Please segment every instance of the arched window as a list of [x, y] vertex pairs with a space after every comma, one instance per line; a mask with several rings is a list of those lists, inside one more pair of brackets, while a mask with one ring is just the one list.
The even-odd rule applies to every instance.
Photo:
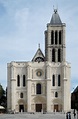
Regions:
[[55, 62], [55, 49], [53, 49], [52, 52], [52, 62]]
[[61, 86], [60, 74], [59, 76], [58, 74], [58, 86]]
[[56, 91], [55, 93], [55, 97], [58, 97], [58, 93]]
[[61, 51], [62, 50], [58, 49], [58, 62], [61, 62]]
[[53, 75], [52, 78], [52, 86], [55, 86], [55, 75]]
[[59, 32], [55, 31], [55, 44], [57, 44], [57, 41], [58, 33]]
[[20, 93], [20, 98], [23, 98], [23, 93]]
[[20, 77], [21, 76], [17, 75], [17, 86], [20, 86]]
[[36, 86], [36, 94], [41, 94], [41, 84], [38, 83]]
[[59, 44], [61, 44], [61, 31], [59, 31]]
[[51, 44], [54, 44], [54, 32], [52, 30], [51, 35]]
[[25, 75], [23, 75], [23, 86], [25, 87], [26, 86]]

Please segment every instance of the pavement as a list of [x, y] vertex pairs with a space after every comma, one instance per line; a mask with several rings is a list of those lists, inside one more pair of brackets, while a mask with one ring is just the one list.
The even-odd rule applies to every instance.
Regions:
[[[58, 113], [54, 113], [50, 114], [52, 113], [48, 114], [37, 113], [33, 114], [21, 113], [17, 114], [0, 114], [0, 119], [66, 119], [66, 114], [62, 113], [64, 114]], [[74, 119], [74, 117], [72, 113], [71, 115], [71, 119]], [[76, 117], [75, 119], [77, 119]]]

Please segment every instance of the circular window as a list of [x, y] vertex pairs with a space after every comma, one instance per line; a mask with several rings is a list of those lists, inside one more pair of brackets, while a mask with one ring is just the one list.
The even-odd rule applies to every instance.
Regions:
[[36, 75], [39, 76], [43, 75], [42, 74], [42, 72], [41, 71], [37, 71]]

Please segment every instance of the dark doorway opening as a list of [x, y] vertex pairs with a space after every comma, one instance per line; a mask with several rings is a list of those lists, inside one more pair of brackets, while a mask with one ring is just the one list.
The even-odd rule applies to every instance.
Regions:
[[19, 105], [19, 112], [24, 112], [24, 105]]
[[41, 112], [42, 110], [42, 104], [36, 104], [36, 112]]
[[54, 113], [55, 111], [58, 112], [58, 105], [54, 105]]

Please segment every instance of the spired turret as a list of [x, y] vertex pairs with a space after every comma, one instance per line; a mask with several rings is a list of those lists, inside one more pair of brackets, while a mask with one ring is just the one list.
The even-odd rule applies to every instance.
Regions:
[[54, 25], [62, 25], [62, 23], [59, 15], [57, 9], [54, 10], [54, 15], [53, 13], [50, 23], [52, 25], [56, 24]]

